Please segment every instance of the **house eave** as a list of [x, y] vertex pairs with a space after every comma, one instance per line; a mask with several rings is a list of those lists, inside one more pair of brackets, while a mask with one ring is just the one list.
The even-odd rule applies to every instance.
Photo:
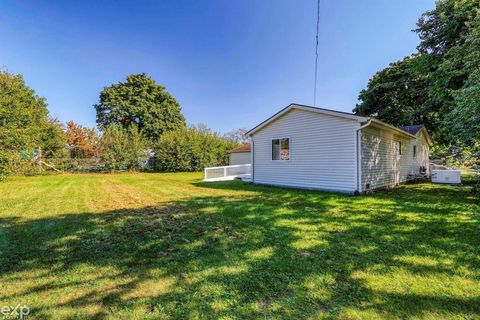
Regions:
[[298, 104], [292, 103], [270, 117], [253, 128], [246, 133], [247, 136], [250, 136], [270, 123], [274, 121], [285, 114], [291, 110], [295, 109], [334, 116], [352, 120], [362, 123], [367, 121], [370, 119], [367, 117], [359, 116], [351, 114], [344, 112], [327, 109]]
[[372, 123], [378, 125], [396, 132], [398, 134], [409, 137], [415, 139], [417, 138], [417, 136], [409, 133], [398, 128], [394, 126], [379, 120], [375, 118], [370, 118]]
[[424, 134], [428, 144], [430, 147], [434, 144], [433, 143], [429, 134], [425, 127], [423, 127], [417, 134], [416, 136], [418, 137], [422, 134]]

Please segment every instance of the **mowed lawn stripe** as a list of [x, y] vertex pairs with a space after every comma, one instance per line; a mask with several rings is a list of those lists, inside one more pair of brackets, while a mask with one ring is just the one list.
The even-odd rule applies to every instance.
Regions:
[[470, 195], [471, 179], [464, 176], [466, 184], [460, 187], [425, 184], [406, 185], [395, 189], [357, 197], [338, 194], [251, 185], [239, 182], [203, 183], [201, 173], [157, 174], [118, 174], [66, 175], [12, 179], [0, 185], [0, 189], [10, 190], [20, 181], [22, 185], [18, 192], [1, 193], [13, 206], [3, 206], [0, 216], [0, 302], [11, 305], [20, 302], [32, 306], [32, 318], [165, 319], [403, 319], [407, 318], [460, 319], [480, 317], [479, 206]]

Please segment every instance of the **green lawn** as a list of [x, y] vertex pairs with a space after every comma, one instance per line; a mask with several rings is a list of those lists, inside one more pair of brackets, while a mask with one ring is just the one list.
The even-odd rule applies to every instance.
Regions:
[[26, 304], [32, 308], [31, 318], [64, 319], [81, 318], [136, 319], [317, 319], [330, 318], [353, 319], [440, 319], [480, 318], [480, 208], [468, 194], [469, 186], [460, 187], [425, 184], [410, 185], [368, 196], [355, 197], [337, 194], [254, 186], [240, 182], [202, 183], [200, 174], [164, 174], [70, 175], [12, 178], [0, 186], [0, 306]]

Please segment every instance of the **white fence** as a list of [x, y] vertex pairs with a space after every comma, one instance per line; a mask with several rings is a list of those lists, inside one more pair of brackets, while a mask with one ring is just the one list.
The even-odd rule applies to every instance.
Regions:
[[251, 176], [251, 164], [243, 164], [241, 165], [236, 165], [216, 167], [205, 168], [204, 172], [205, 176], [204, 181], [221, 181], [230, 180], [241, 179], [245, 181], [249, 181]]

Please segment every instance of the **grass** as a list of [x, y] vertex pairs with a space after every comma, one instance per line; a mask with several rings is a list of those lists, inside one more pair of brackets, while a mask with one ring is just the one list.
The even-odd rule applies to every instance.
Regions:
[[468, 183], [461, 187], [426, 184], [409, 185], [368, 196], [355, 197], [337, 194], [256, 186], [240, 182], [202, 183], [200, 174], [181, 174], [64, 175], [39, 177], [16, 177], [0, 185], [0, 306], [26, 304], [32, 308], [30, 318], [49, 319], [97, 318], [102, 319], [373, 319], [471, 319], [480, 317], [480, 242], [479, 207], [470, 196]]

